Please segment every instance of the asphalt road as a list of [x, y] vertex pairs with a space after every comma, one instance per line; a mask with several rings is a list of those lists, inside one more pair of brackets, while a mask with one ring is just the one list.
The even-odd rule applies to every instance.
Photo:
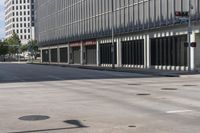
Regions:
[[[187, 76], [179, 78], [159, 77], [153, 77], [146, 75], [130, 73], [125, 73], [98, 71], [50, 66], [19, 64], [0, 64], [0, 133], [199, 133], [200, 129], [200, 89], [199, 75], [193, 76]], [[50, 118], [46, 120], [38, 120], [38, 118], [33, 117], [28, 121], [17, 119], [23, 116], [28, 116], [31, 115], [44, 115]]]
[[34, 65], [22, 63], [0, 63], [0, 83], [13, 82], [37, 82], [46, 81], [65, 80], [73, 80], [92, 79], [101, 79], [118, 78], [122, 78], [145, 77], [148, 75], [132, 73], [127, 73], [106, 71], [102, 71], [83, 69], [71, 68], [54, 66], [42, 65]]

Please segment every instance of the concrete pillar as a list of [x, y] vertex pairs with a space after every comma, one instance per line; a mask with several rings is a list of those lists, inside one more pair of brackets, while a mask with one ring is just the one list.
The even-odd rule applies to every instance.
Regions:
[[145, 35], [143, 36], [144, 42], [144, 68], [147, 68], [147, 38], [146, 40], [147, 36], [146, 38], [147, 35]]
[[83, 64], [82, 65], [86, 64], [86, 46], [83, 45], [83, 51], [82, 55], [83, 57]]
[[96, 54], [97, 66], [100, 66], [100, 42], [98, 40], [96, 43]]
[[71, 64], [72, 64], [72, 57], [73, 59], [72, 54], [72, 47], [71, 49], [70, 45], [68, 45], [68, 63]]
[[122, 47], [121, 38], [117, 39], [117, 67], [122, 67]]
[[41, 60], [40, 58], [40, 63], [43, 63], [43, 60], [42, 49], [40, 49], [40, 56]]
[[66, 63], [70, 64], [70, 51], [69, 44], [67, 48], [69, 49], [67, 49], [68, 51], [67, 55], [68, 57], [68, 62]]
[[[195, 69], [194, 56], [194, 47], [191, 47], [190, 58], [190, 62], [191, 70], [193, 71]], [[195, 40], [195, 34], [194, 31], [191, 35], [191, 42], [195, 42], [196, 38]]]
[[196, 33], [195, 36], [195, 42], [197, 43], [197, 47], [195, 48], [194, 49], [194, 56], [195, 54], [194, 58], [195, 70], [196, 70], [200, 71], [200, 34], [198, 33]]
[[84, 65], [84, 52], [83, 43], [81, 41], [80, 48], [80, 64], [83, 65]]
[[57, 50], [57, 63], [60, 63], [60, 49], [58, 45]]
[[144, 66], [147, 70], [148, 69], [150, 68], [151, 60], [150, 62], [151, 57], [150, 50], [150, 38], [148, 33], [146, 36], [145, 34], [144, 41]]
[[49, 63], [51, 63], [51, 51], [50, 46], [48, 50], [49, 50]]

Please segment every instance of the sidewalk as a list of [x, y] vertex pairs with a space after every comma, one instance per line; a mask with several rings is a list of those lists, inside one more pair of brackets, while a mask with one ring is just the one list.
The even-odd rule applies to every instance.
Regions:
[[191, 75], [195, 75], [200, 74], [200, 72], [196, 72], [180, 71], [173, 71], [165, 70], [149, 69], [145, 69], [127, 68], [117, 67], [114, 69], [113, 69], [110, 67], [105, 67], [89, 66], [73, 65], [69, 65], [65, 64], [67, 65], [59, 64], [47, 64], [35, 63], [31, 63], [29, 64], [42, 65], [48, 65], [64, 67], [70, 67], [84, 69], [98, 70], [103, 71], [108, 71], [125, 72], [134, 73], [145, 74], [155, 76], [173, 77], [182, 77], [188, 75], [186, 76]]
[[16, 61], [12, 61], [10, 62], [0, 62], [0, 64], [26, 64], [28, 62], [24, 61], [19, 61], [21, 62]]

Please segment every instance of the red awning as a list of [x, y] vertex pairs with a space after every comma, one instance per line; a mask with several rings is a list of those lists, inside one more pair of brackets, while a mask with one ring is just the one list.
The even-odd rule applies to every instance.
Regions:
[[96, 40], [89, 40], [87, 41], [83, 41], [83, 45], [85, 46], [92, 45], [96, 45]]
[[80, 47], [81, 46], [81, 42], [72, 42], [71, 44], [70, 42], [70, 47]]

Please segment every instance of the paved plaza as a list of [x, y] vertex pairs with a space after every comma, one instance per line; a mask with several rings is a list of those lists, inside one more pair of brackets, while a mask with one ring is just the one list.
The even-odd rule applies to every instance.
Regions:
[[200, 129], [200, 75], [195, 75], [191, 76], [189, 75], [178, 77], [157, 77], [142, 74], [92, 70], [54, 66], [8, 63], [0, 63], [0, 133], [199, 133]]

